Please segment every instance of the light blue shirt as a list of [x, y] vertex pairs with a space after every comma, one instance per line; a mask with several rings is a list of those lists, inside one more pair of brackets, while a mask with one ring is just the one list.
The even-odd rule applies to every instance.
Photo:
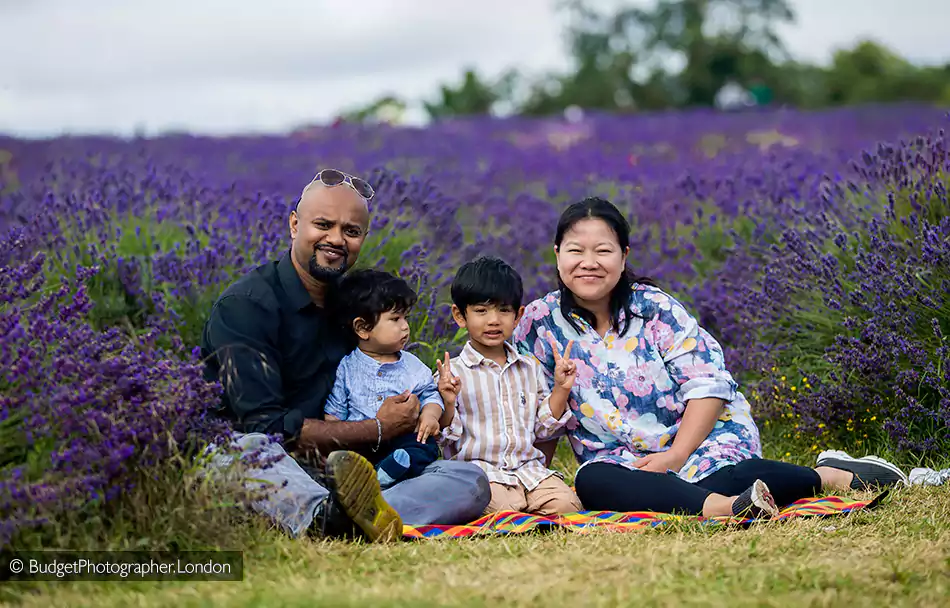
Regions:
[[435, 402], [444, 410], [444, 404], [434, 380], [433, 372], [414, 355], [406, 351], [400, 351], [398, 361], [381, 363], [356, 348], [341, 360], [336, 372], [335, 382], [325, 406], [325, 414], [346, 421], [359, 421], [375, 418], [380, 407], [386, 398], [398, 395], [409, 389], [418, 396], [421, 406]]

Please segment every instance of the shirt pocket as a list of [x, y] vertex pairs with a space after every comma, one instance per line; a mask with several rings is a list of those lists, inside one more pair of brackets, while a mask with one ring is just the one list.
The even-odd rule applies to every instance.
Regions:
[[541, 400], [538, 396], [537, 391], [526, 391], [520, 393], [517, 397], [516, 406], [516, 410], [520, 423], [533, 425], [535, 418], [536, 420], [538, 410], [541, 404]]

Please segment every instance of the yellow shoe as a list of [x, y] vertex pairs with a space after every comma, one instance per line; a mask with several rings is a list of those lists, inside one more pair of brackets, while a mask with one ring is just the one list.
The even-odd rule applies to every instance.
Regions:
[[363, 456], [351, 451], [335, 451], [328, 455], [326, 466], [326, 483], [336, 502], [364, 533], [371, 542], [394, 542], [401, 539], [403, 531], [401, 517], [383, 498], [375, 469]]

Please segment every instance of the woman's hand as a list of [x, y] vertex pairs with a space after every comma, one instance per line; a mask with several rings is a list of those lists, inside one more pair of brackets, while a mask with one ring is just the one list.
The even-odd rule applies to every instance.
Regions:
[[572, 388], [576, 377], [576, 365], [570, 358], [570, 352], [574, 341], [569, 341], [562, 356], [558, 351], [558, 346], [551, 337], [550, 339], [555, 363], [554, 374], [554, 381], [555, 387], [560, 388], [569, 392]]
[[680, 471], [688, 459], [689, 455], [683, 455], [679, 452], [672, 449], [666, 451], [653, 453], [647, 455], [634, 463], [634, 467], [646, 471], [650, 471], [660, 473], [666, 473], [670, 470], [677, 472]]

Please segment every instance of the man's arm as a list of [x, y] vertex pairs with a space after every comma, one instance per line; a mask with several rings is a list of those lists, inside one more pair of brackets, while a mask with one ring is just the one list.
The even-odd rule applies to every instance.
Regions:
[[385, 441], [413, 430], [419, 415], [420, 405], [418, 397], [407, 390], [402, 394], [384, 399], [375, 419], [359, 421], [334, 421], [311, 419], [305, 420], [297, 444], [298, 449], [314, 450], [325, 455], [334, 450], [371, 448], [375, 447], [380, 440]]
[[[321, 454], [326, 455], [335, 450], [352, 450], [361, 451], [368, 448], [375, 448], [379, 439], [379, 427], [375, 419], [356, 421], [343, 421], [307, 419], [303, 422], [302, 430], [296, 442], [296, 449], [313, 450]], [[382, 441], [389, 439], [393, 435], [384, 425], [382, 437]]]
[[207, 342], [212, 356], [216, 357], [220, 366], [220, 381], [227, 395], [230, 406], [243, 432], [257, 432], [282, 435], [287, 440], [299, 434], [304, 420], [302, 412], [285, 408], [280, 367], [280, 354], [277, 348], [278, 332], [278, 313], [262, 302], [247, 296], [229, 295], [219, 300], [212, 309], [207, 326]]

